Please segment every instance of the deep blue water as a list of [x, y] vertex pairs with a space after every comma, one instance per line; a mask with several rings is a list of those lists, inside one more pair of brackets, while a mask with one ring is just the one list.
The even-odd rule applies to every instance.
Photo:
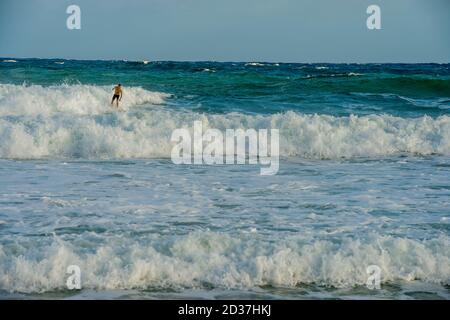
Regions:
[[188, 108], [197, 112], [224, 113], [235, 111], [259, 114], [270, 114], [292, 110], [304, 113], [315, 113], [342, 116], [350, 115], [387, 114], [405, 117], [416, 117], [426, 115], [434, 117], [450, 113], [450, 64], [310, 64], [183, 62], [154, 62], [146, 64], [139, 62], [108, 61], [32, 60], [20, 60], [16, 63], [0, 63], [0, 83], [52, 85], [70, 84], [110, 85], [119, 82], [126, 86], [140, 86], [148, 90], [170, 93], [174, 95], [170, 102], [180, 108]]

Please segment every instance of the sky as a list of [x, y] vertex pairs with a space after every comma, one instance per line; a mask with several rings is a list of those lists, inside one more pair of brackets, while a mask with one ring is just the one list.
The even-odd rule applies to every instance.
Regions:
[[[261, 61], [284, 62], [344, 62], [349, 63], [380, 62], [450, 62], [450, 0], [228, 0], [26, 0], [0, 0], [0, 57], [33, 58], [103, 59], [198, 61]], [[67, 15], [66, 10], [71, 3], [81, 7], [81, 30], [69, 30], [66, 26]], [[381, 9], [381, 30], [369, 30], [366, 25], [367, 7], [376, 3]]]

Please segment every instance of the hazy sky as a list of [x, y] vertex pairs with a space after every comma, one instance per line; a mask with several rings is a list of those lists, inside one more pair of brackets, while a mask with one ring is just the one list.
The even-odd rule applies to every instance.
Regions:
[[[297, 62], [450, 62], [450, 0], [123, 0], [0, 0], [0, 57], [49, 57], [87, 59], [172, 60], [258, 61]], [[82, 30], [68, 30], [66, 26], [66, 7], [71, 4], [80, 5], [82, 13]], [[367, 8], [371, 3], [381, 6], [382, 30], [368, 30], [366, 26]]]

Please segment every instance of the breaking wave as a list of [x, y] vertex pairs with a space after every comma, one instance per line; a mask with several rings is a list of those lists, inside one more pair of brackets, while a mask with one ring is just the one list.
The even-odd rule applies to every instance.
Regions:
[[[79, 115], [95, 115], [113, 111], [109, 108], [109, 104], [112, 94], [112, 86], [76, 85], [62, 85], [46, 87], [38, 85], [24, 86], [0, 84], [0, 116], [20, 116], [24, 115], [37, 116], [47, 116], [56, 113], [69, 113]], [[131, 107], [141, 105], [146, 103], [155, 104], [161, 104], [168, 95], [163, 93], [149, 91], [139, 87], [132, 87], [127, 89], [125, 93], [126, 97], [123, 102], [122, 106], [127, 109]]]
[[300, 157], [316, 159], [330, 159], [360, 157], [375, 157], [402, 154], [420, 155], [439, 154], [450, 155], [450, 117], [445, 115], [435, 118], [425, 116], [417, 118], [404, 118], [386, 115], [374, 115], [341, 117], [325, 115], [306, 115], [291, 111], [270, 115], [252, 115], [240, 113], [214, 114], [199, 113], [188, 110], [177, 110], [159, 106], [170, 95], [138, 88], [128, 88], [125, 92], [126, 97], [123, 106], [130, 111], [124, 113], [114, 112], [109, 105], [111, 87], [104, 87], [83, 85], [43, 87], [33, 86], [0, 85], [0, 158], [28, 159], [51, 158], [84, 158], [89, 159], [142, 158], [169, 158], [173, 144], [169, 141], [173, 130], [183, 127], [191, 128], [195, 120], [201, 120], [206, 128], [228, 129], [247, 128], [261, 129], [270, 128], [280, 129], [280, 155], [287, 157]]
[[212, 232], [195, 232], [185, 236], [157, 240], [153, 243], [141, 244], [123, 238], [112, 240], [89, 252], [82, 252], [68, 243], [58, 239], [42, 247], [16, 245], [12, 247], [0, 246], [0, 288], [7, 291], [28, 293], [52, 291], [65, 288], [67, 276], [66, 270], [69, 265], [78, 265], [82, 271], [82, 288], [103, 290], [114, 289], [176, 288], [199, 288], [211, 286], [231, 289], [250, 288], [259, 286], [292, 287], [303, 284], [312, 284], [342, 288], [363, 285], [367, 282], [366, 267], [377, 264], [381, 270], [381, 282], [404, 281], [420, 281], [445, 285], [450, 283], [450, 240], [447, 236], [423, 241], [372, 234], [362, 240], [344, 239], [338, 243], [326, 240], [316, 240], [305, 244], [298, 236], [272, 242], [263, 240], [257, 234], [238, 237]]

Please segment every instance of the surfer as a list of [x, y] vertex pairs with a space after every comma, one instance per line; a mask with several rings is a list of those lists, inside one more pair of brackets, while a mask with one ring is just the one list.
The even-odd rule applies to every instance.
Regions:
[[121, 84], [119, 84], [113, 88], [114, 94], [111, 103], [112, 106], [114, 102], [115, 100], [116, 102], [116, 107], [119, 108], [119, 101], [121, 101], [123, 92]]

